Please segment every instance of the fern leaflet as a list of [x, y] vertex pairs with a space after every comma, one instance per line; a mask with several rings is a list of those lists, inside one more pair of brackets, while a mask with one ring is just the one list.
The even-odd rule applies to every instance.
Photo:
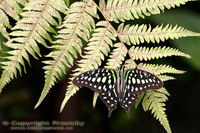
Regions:
[[[94, 28], [94, 33], [93, 33], [91, 38], [86, 48], [84, 49], [86, 50], [85, 55], [82, 56], [83, 60], [82, 58], [78, 63], [79, 68], [75, 69], [74, 72], [75, 72], [72, 76], [71, 80], [76, 76], [85, 71], [97, 68], [102, 64], [101, 60], [104, 60], [104, 55], [108, 55], [108, 53], [110, 50], [109, 46], [113, 47], [112, 39], [113, 40], [117, 39], [116, 38], [116, 35], [111, 26], [108, 25], [110, 24], [104, 21], [101, 21], [96, 24], [97, 28], [95, 30]], [[70, 84], [67, 88], [66, 96], [65, 97], [62, 103], [60, 111], [62, 111], [66, 103], [69, 99], [69, 98], [75, 94], [78, 89], [78, 87], [77, 87], [70, 82], [69, 84]]]
[[132, 25], [134, 26], [126, 25], [125, 27], [123, 23], [119, 26], [118, 31], [123, 41], [129, 45], [134, 44], [134, 45], [146, 42], [148, 43], [152, 42], [153, 43], [158, 42], [156, 43], [160, 43], [160, 41], [164, 42], [165, 40], [172, 39], [177, 39], [182, 37], [193, 36], [200, 36], [200, 34], [199, 33], [195, 33], [191, 31], [185, 29], [181, 27], [176, 25], [177, 26], [171, 27], [173, 26], [168, 24], [164, 28], [162, 24], [161, 26], [156, 26], [156, 27], [152, 29], [150, 25], [149, 26], [142, 24], [144, 25]]
[[163, 74], [166, 73], [181, 74], [185, 73], [186, 72], [182, 70], [178, 70], [169, 65], [164, 65], [160, 64], [162, 65], [154, 64], [141, 63], [136, 66], [140, 69], [144, 70], [149, 71], [157, 75]]
[[150, 60], [156, 58], [156, 59], [160, 58], [174, 55], [177, 56], [183, 56], [189, 58], [190, 58], [192, 57], [174, 48], [166, 47], [167, 46], [161, 47], [150, 47], [152, 48], [146, 47], [136, 47], [134, 46], [130, 48], [129, 52], [133, 58], [133, 59], [142, 61], [143, 60], [148, 61], [146, 60]]
[[19, 14], [20, 12], [21, 14], [22, 10], [19, 4], [23, 5], [23, 6], [25, 5], [27, 1], [25, 0], [3, 0], [1, 1], [0, 2], [0, 32], [5, 38], [9, 40], [10, 38], [6, 30], [6, 28], [11, 28], [11, 27], [8, 16], [6, 15], [8, 15], [14, 19], [14, 20], [18, 21], [20, 19]]
[[169, 123], [167, 119], [167, 117], [165, 113], [165, 104], [166, 100], [168, 100], [167, 96], [169, 96], [169, 94], [166, 90], [165, 88], [161, 88], [163, 89], [159, 89], [159, 91], [147, 91], [145, 95], [144, 96], [142, 103], [143, 107], [145, 111], [150, 110], [151, 110], [152, 114], [154, 114], [154, 117], [160, 121], [160, 122], [168, 133], [171, 133], [171, 131]]
[[105, 4], [105, 0], [101, 0], [100, 5], [101, 9], [109, 21], [113, 21], [117, 23], [119, 23], [119, 21], [123, 22], [126, 20], [130, 20], [139, 19], [140, 17], [143, 18], [146, 16], [150, 16], [152, 14], [160, 14], [165, 8], [169, 9], [171, 8], [175, 8], [175, 6], [179, 6], [182, 4], [184, 4], [189, 1], [194, 1], [192, 0], [122, 0], [108, 0], [107, 3], [108, 4]]
[[98, 92], [94, 92], [93, 103], [93, 108], [95, 108], [97, 99], [99, 95], [99, 93]]
[[37, 43], [41, 43], [42, 45], [47, 46], [45, 41], [44, 39], [51, 41], [51, 38], [48, 32], [52, 32], [55, 33], [55, 30], [49, 25], [53, 25], [57, 26], [58, 25], [56, 21], [53, 19], [57, 18], [59, 20], [60, 16], [58, 11], [65, 12], [65, 11], [62, 7], [56, 5], [59, 4], [58, 3], [66, 7], [64, 2], [61, 0], [57, 0], [57, 4], [52, 0], [42, 0], [38, 1], [31, 1], [27, 4], [25, 8], [24, 7], [25, 12], [22, 13], [23, 19], [17, 22], [16, 26], [14, 27], [13, 28], [11, 33], [9, 34], [14, 37], [7, 42], [6, 41], [6, 46], [11, 48], [12, 50], [7, 52], [10, 56], [5, 57], [6, 61], [2, 62], [1, 62], [3, 70], [0, 81], [0, 91], [1, 93], [3, 87], [12, 79], [17, 76], [17, 69], [21, 75], [21, 64], [23, 67], [25, 71], [25, 65], [24, 60], [28, 61], [29, 63], [29, 58], [28, 54], [32, 55], [33, 57], [37, 59], [37, 55], [41, 56], [40, 53], [39, 47], [38, 47]]
[[46, 56], [52, 58], [52, 60], [48, 60], [43, 62], [47, 65], [44, 67], [45, 73], [45, 85], [42, 92], [40, 97], [35, 107], [36, 108], [37, 108], [46, 96], [49, 91], [50, 88], [54, 85], [56, 81], [59, 77], [60, 76], [65, 73], [66, 69], [65, 71], [66, 66], [70, 68], [73, 64], [73, 58], [77, 58], [77, 52], [81, 54], [81, 49], [82, 45], [81, 38], [88, 42], [88, 38], [90, 38], [90, 34], [91, 30], [95, 27], [94, 21], [92, 17], [97, 17], [96, 14], [96, 9], [92, 3], [91, 0], [86, 0], [82, 2], [77, 2], [71, 5], [70, 8], [67, 13], [65, 20], [61, 26], [60, 25], [61, 29], [58, 33], [60, 33], [55, 37], [59, 39], [53, 43], [57, 43], [58, 44], [51, 47], [57, 49]]
[[117, 44], [114, 44], [115, 49], [113, 50], [110, 56], [106, 65], [108, 65], [105, 67], [109, 68], [113, 68], [115, 69], [120, 68], [120, 66], [124, 60], [127, 53], [127, 50], [125, 46], [120, 43], [115, 43]]

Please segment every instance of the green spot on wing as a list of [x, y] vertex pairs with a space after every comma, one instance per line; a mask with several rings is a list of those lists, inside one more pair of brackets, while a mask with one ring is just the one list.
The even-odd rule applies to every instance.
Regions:
[[132, 78], [132, 83], [135, 84], [136, 82], [136, 80], [133, 76]]
[[116, 78], [115, 73], [112, 69], [111, 71], [113, 75], [114, 83], [116, 82]]
[[105, 75], [102, 79], [102, 82], [105, 83], [107, 77]]
[[129, 70], [125, 72], [127, 73], [125, 75], [127, 76], [125, 78], [127, 82], [128, 75], [130, 72], [130, 70]]
[[100, 82], [101, 78], [100, 76], [97, 80], [97, 82]]

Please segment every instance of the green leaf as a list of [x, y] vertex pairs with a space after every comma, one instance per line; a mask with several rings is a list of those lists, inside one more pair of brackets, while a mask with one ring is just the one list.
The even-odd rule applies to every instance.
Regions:
[[160, 41], [164, 42], [165, 40], [172, 39], [172, 40], [177, 39], [182, 37], [195, 36], [200, 36], [200, 34], [198, 33], [193, 32], [183, 28], [184, 27], [179, 26], [175, 25], [177, 26], [172, 27], [172, 25], [167, 24], [164, 28], [163, 25], [159, 26], [156, 26], [156, 27], [152, 29], [150, 24], [148, 28], [148, 26], [143, 24], [144, 25], [131, 25], [133, 26], [128, 25], [124, 26], [123, 22], [119, 27], [118, 31], [123, 41], [129, 45], [134, 44], [134, 45], [146, 42], [148, 43], [152, 42], [153, 43], [160, 43]]
[[117, 23], [119, 23], [119, 21], [123, 22], [126, 20], [130, 20], [139, 19], [140, 17], [143, 18], [146, 16], [149, 16], [153, 14], [160, 14], [165, 8], [169, 9], [171, 8], [175, 8], [175, 6], [179, 6], [182, 4], [184, 4], [189, 1], [194, 1], [192, 0], [155, 0], [123, 0], [108, 0], [106, 5], [104, 1], [104, 0], [102, 0], [103, 2], [100, 3], [100, 5], [101, 9], [106, 16], [109, 21], [113, 21]]
[[99, 93], [98, 92], [94, 92], [93, 103], [93, 108], [95, 108], [97, 99], [99, 95]]
[[[157, 76], [163, 81], [176, 79], [166, 74], [183, 74], [185, 71], [177, 69], [166, 64], [149, 64], [148, 61], [155, 59], [166, 58], [173, 56], [181, 56], [189, 58], [193, 55], [194, 66], [199, 69], [199, 48], [198, 41], [191, 45], [191, 41], [185, 41], [180, 37], [200, 36], [199, 30], [199, 18], [191, 13], [190, 14], [184, 13], [181, 15], [171, 12], [166, 14], [167, 16], [162, 18], [162, 15], [157, 16], [152, 14], [160, 14], [164, 12], [165, 8], [170, 9], [193, 0], [102, 0], [99, 1], [99, 6], [92, 0], [84, 0], [72, 3], [67, 0], [57, 0], [56, 2], [52, 0], [4, 0], [0, 2], [0, 33], [9, 40], [5, 44], [6, 48], [2, 47], [2, 51], [7, 54], [1, 58], [1, 67], [3, 70], [0, 80], [0, 92], [5, 85], [24, 71], [26, 72], [26, 61], [30, 66], [29, 54], [37, 59], [44, 54], [40, 52], [39, 43], [52, 50], [46, 57], [44, 61], [45, 79], [44, 87], [35, 108], [39, 106], [55, 83], [66, 74], [68, 69], [72, 67], [76, 61], [77, 68], [73, 69], [69, 79], [69, 83], [66, 89], [66, 93], [59, 112], [61, 112], [70, 98], [80, 89], [71, 82], [77, 75], [88, 70], [95, 69], [100, 66], [108, 68], [118, 69], [125, 63], [125, 69], [132, 69], [136, 68], [151, 72]], [[141, 101], [144, 111], [151, 110], [154, 115], [160, 122], [168, 133], [172, 132], [171, 131], [165, 112], [165, 103], [169, 94], [165, 88], [154, 91], [152, 90], [141, 94], [135, 104], [136, 109]], [[146, 17], [150, 16], [149, 18], [159, 22], [159, 25], [152, 27], [152, 25], [142, 24], [129, 25], [127, 20], [133, 20]], [[183, 40], [178, 43], [174, 41], [180, 50], [171, 46], [160, 46], [152, 47], [151, 43], [161, 43], [171, 39], [176, 39]], [[9, 21], [10, 17], [17, 21], [15, 26], [11, 30], [9, 35], [6, 30], [11, 27]], [[187, 27], [191, 23], [196, 25], [190, 29], [197, 32], [193, 32], [182, 27]], [[96, 92], [93, 99], [93, 107], [95, 107], [98, 95]], [[180, 19], [182, 23], [172, 22]], [[183, 24], [188, 21], [189, 23], [184, 26]], [[113, 23], [119, 23], [118, 27]], [[69, 10], [66, 4], [70, 6]], [[164, 44], [155, 44], [159, 46]], [[144, 60], [145, 63], [139, 62]], [[59, 28], [57, 32], [56, 26]], [[148, 43], [148, 46], [144, 46]]]
[[[3, 70], [0, 80], [0, 91], [1, 93], [3, 87], [12, 79], [17, 76], [18, 70], [21, 76], [22, 70], [21, 72], [21, 67], [22, 65], [25, 71], [25, 65], [24, 61], [26, 60], [30, 65], [29, 57], [28, 54], [32, 55], [33, 57], [37, 59], [37, 55], [41, 56], [39, 48], [37, 43], [41, 43], [43, 45], [47, 47], [47, 45], [45, 41], [45, 39], [51, 41], [51, 38], [48, 32], [55, 32], [53, 28], [50, 26], [57, 26], [57, 23], [54, 23], [54, 21], [48, 21], [55, 18], [59, 19], [60, 15], [58, 11], [62, 11], [59, 6], [56, 6], [55, 2], [52, 0], [49, 0], [45, 1], [32, 1], [27, 4], [26, 5], [24, 9], [26, 10], [22, 13], [23, 18], [17, 22], [17, 24], [12, 28], [12, 32], [9, 34], [14, 37], [13, 38], [6, 42], [5, 45], [13, 50], [6, 52], [10, 55], [6, 57], [5, 56], [5, 61], [1, 62]], [[61, 4], [64, 4], [62, 0], [58, 0], [57, 2]], [[58, 16], [53, 15], [57, 13]], [[56, 13], [52, 14], [52, 12]]]
[[[150, 20], [157, 23], [162, 23], [167, 24], [165, 23], [177, 24], [186, 27], [186, 28], [196, 32], [200, 31], [200, 17], [198, 13], [192, 12], [188, 10], [176, 9], [177, 10], [168, 11], [161, 15], [157, 16], [152, 16], [151, 15]], [[193, 37], [189, 38], [185, 38], [172, 41], [170, 42], [176, 47], [182, 51], [186, 52], [187, 54], [191, 55], [192, 59], [190, 60], [185, 59], [193, 68], [199, 71], [200, 71], [200, 64], [199, 60], [200, 54], [199, 50], [200, 48], [199, 42], [200, 44], [200, 38], [198, 37]], [[193, 2], [194, 4], [198, 2]], [[189, 18], [191, 19], [188, 19]]]
[[155, 64], [141, 63], [136, 67], [143, 70], [148, 71], [156, 75], [162, 74], [165, 73], [181, 74], [185, 73], [186, 72], [182, 70], [178, 70], [169, 65], [164, 65], [160, 64], [162, 65]]
[[[86, 50], [85, 55], [82, 55], [82, 59], [78, 62], [78, 68], [73, 71], [76, 73], [73, 73], [71, 80], [79, 74], [92, 69], [98, 68], [98, 66], [100, 66], [102, 62], [101, 60], [104, 60], [104, 55], [109, 55], [107, 54], [111, 51], [110, 50], [109, 46], [113, 46], [112, 40], [115, 40], [116, 38], [116, 34], [108, 23], [104, 21], [101, 21], [96, 24], [96, 29], [94, 29], [92, 36], [86, 48], [84, 49]], [[79, 89], [72, 84], [72, 82], [69, 82], [70, 85], [67, 87], [67, 91], [64, 99], [62, 103], [60, 111], [62, 111], [66, 103], [72, 95], [73, 96]]]
[[138, 47], [132, 46], [129, 51], [130, 54], [133, 59], [142, 61], [143, 60], [147, 61], [148, 60], [154, 59], [157, 58], [155, 59], [171, 56], [183, 56], [189, 58], [190, 58], [192, 57], [174, 48], [168, 47], [163, 46], [165, 47]]
[[[43, 62], [47, 65], [44, 67], [45, 73], [45, 84], [43, 90], [39, 99], [35, 107], [36, 108], [39, 106], [46, 96], [50, 89], [55, 83], [59, 77], [60, 76], [65, 73], [66, 66], [69, 68], [73, 65], [74, 61], [73, 57], [74, 58], [78, 58], [77, 54], [82, 52], [81, 48], [83, 45], [81, 39], [81, 38], [85, 40], [86, 42], [90, 38], [90, 34], [91, 30], [95, 27], [94, 21], [92, 17], [96, 12], [96, 8], [92, 8], [94, 7], [90, 0], [86, 1], [86, 0], [82, 2], [77, 2], [71, 5], [67, 13], [67, 17], [66, 15], [65, 20], [63, 23], [60, 27], [61, 28], [58, 35], [55, 37], [59, 39], [53, 43], [57, 44], [51, 47], [57, 49], [46, 56], [52, 58], [51, 60], [47, 60]], [[78, 88], [72, 85], [72, 88], [75, 88], [76, 91], [77, 89]]]
[[144, 96], [142, 104], [145, 111], [150, 110], [151, 110], [151, 113], [155, 115], [153, 116], [160, 121], [160, 122], [163, 126], [167, 132], [167, 133], [171, 133], [171, 131], [169, 123], [167, 117], [165, 113], [165, 103], [168, 98], [166, 97], [170, 94], [165, 90], [167, 89], [162, 88], [157, 91], [150, 90], [146, 92], [145, 96]]
[[4, 0], [0, 2], [0, 32], [5, 38], [9, 40], [10, 38], [8, 33], [6, 29], [7, 28], [11, 28], [10, 21], [9, 23], [9, 18], [8, 16], [12, 17], [14, 20], [18, 21], [20, 19], [19, 14], [20, 12], [21, 14], [22, 10], [20, 6], [21, 5], [25, 6], [24, 5], [28, 2], [25, 0]]
[[121, 67], [120, 66], [124, 60], [127, 53], [127, 50], [125, 46], [120, 43], [115, 43], [117, 44], [114, 44], [115, 49], [113, 50], [111, 54], [109, 59], [108, 60], [107, 65], [106, 63], [107, 67], [106, 65], [107, 68], [112, 68], [116, 69]]
[[135, 103], [135, 108], [137, 109], [139, 104], [142, 100], [142, 98], [143, 98], [145, 93], [144, 92], [142, 93], [138, 96], [138, 98]]

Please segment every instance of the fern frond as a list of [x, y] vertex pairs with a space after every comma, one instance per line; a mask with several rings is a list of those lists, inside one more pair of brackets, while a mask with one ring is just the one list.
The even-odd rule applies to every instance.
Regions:
[[117, 23], [120, 21], [124, 22], [126, 20], [130, 20], [139, 19], [140, 17], [143, 18], [146, 16], [149, 16], [153, 14], [160, 14], [165, 8], [169, 9], [171, 8], [175, 8], [175, 6], [179, 6], [178, 7], [182, 4], [184, 4], [189, 1], [194, 1], [192, 0], [122, 0], [108, 0], [106, 5], [104, 0], [101, 0], [100, 5], [101, 9], [106, 16], [109, 21], [113, 21]]
[[116, 69], [120, 68], [121, 65], [124, 60], [127, 53], [127, 50], [125, 46], [120, 43], [115, 43], [114, 45], [115, 49], [114, 49], [109, 57], [108, 62], [106, 63], [107, 67], [106, 65], [107, 68], [112, 68]]
[[[0, 32], [2, 35], [3, 36], [8, 40], [10, 39], [10, 38], [6, 30], [6, 28], [11, 28], [11, 27], [8, 20], [5, 20], [7, 19], [2, 17], [4, 17], [2, 14], [2, 13], [0, 9], [0, 16], [4, 19], [5, 19], [4, 22], [0, 22]], [[2, 15], [3, 16], [1, 16], [1, 15]], [[0, 17], [0, 19], [1, 19], [1, 18]]]
[[19, 14], [19, 13], [23, 11], [22, 10], [20, 6], [20, 5], [24, 6], [27, 2], [26, 0], [4, 0], [0, 1], [0, 32], [3, 36], [9, 40], [10, 38], [6, 30], [6, 28], [11, 28], [11, 27], [8, 16], [12, 17], [14, 20], [18, 21], [20, 19]]
[[143, 99], [142, 104], [143, 108], [145, 111], [150, 110], [151, 110], [151, 113], [155, 115], [153, 116], [160, 121], [160, 122], [168, 133], [171, 133], [171, 131], [169, 123], [167, 119], [167, 117], [165, 113], [165, 104], [166, 100], [168, 100], [167, 96], [169, 96], [169, 94], [166, 90], [165, 88], [162, 88], [156, 91], [151, 90], [146, 92], [146, 93]]
[[132, 26], [128, 25], [124, 26], [123, 22], [119, 27], [118, 32], [120, 35], [123, 41], [129, 45], [134, 44], [134, 45], [146, 42], [148, 43], [152, 42], [153, 43], [157, 42], [158, 44], [160, 41], [164, 42], [165, 40], [172, 39], [177, 39], [182, 37], [193, 36], [200, 36], [200, 34], [198, 33], [193, 32], [183, 28], [183, 27], [177, 25], [173, 27], [174, 26], [168, 24], [164, 28], [163, 25], [154, 27], [153, 30], [150, 24], [149, 27], [145, 24], [141, 25], [134, 25]]
[[162, 47], [158, 46], [160, 47], [138, 47], [132, 46], [129, 51], [129, 52], [131, 56], [134, 60], [141, 60], [139, 61], [145, 60], [145, 61], [153, 59], [157, 58], [155, 59], [171, 56], [183, 56], [189, 58], [191, 58], [191, 56], [189, 56], [189, 55], [182, 52], [175, 48], [167, 47], [166, 46]]
[[99, 93], [98, 92], [94, 92], [93, 103], [93, 108], [95, 108], [97, 99], [99, 95]]
[[163, 75], [158, 75], [157, 77], [161, 79], [162, 81], [175, 80], [177, 78], [171, 77], [173, 76]]
[[137, 110], [137, 108], [138, 106], [144, 96], [145, 92], [144, 92], [140, 94], [137, 99], [134, 105]]
[[127, 59], [124, 64], [125, 70], [128, 69], [133, 69], [137, 67], [137, 64], [132, 60], [134, 59]]
[[142, 64], [144, 63], [139, 63], [137, 67], [142, 70], [148, 71], [156, 75], [159, 75], [165, 73], [181, 74], [185, 73], [186, 72], [182, 70], [178, 70], [169, 65], [164, 65], [160, 64], [162, 65], [154, 64], [150, 64], [146, 63]]
[[[85, 55], [82, 56], [83, 59], [78, 62], [78, 68], [73, 71], [75, 72], [72, 76], [71, 81], [75, 76], [79, 75], [79, 74], [89, 70], [98, 68], [98, 66], [100, 66], [102, 62], [101, 60], [104, 60], [104, 55], [108, 56], [108, 54], [110, 51], [110, 47], [114, 47], [113, 46], [112, 40], [115, 40], [117, 35], [116, 34], [113, 29], [109, 24], [109, 23], [105, 21], [101, 21], [96, 24], [97, 28], [95, 30], [94, 28], [94, 33], [92, 34], [92, 38], [90, 39], [88, 44], [86, 48], [83, 50], [87, 50], [85, 51]], [[62, 103], [60, 111], [62, 111], [66, 103], [69, 99], [70, 97], [74, 95], [79, 88], [75, 87], [70, 81], [69, 85], [70, 84], [67, 88], [66, 96], [65, 97]]]
[[[135, 103], [135, 108], [139, 107], [138, 106], [145, 94], [145, 92], [141, 93], [138, 97], [138, 98]], [[156, 91], [164, 94], [166, 94], [162, 96], [167, 99], [167, 97], [165, 97], [165, 95], [170, 96], [170, 95], [165, 88], [160, 88], [162, 89], [159, 89]], [[145, 111], [149, 110], [147, 108], [147, 106], [144, 107]], [[145, 102], [144, 105], [146, 105]], [[160, 78], [159, 75], [158, 77]], [[162, 79], [161, 78], [161, 80], [162, 80]]]
[[29, 61], [29, 57], [28, 54], [32, 55], [33, 57], [37, 59], [37, 55], [40, 56], [40, 51], [38, 46], [37, 43], [41, 43], [42, 45], [47, 46], [47, 45], [44, 39], [51, 41], [51, 38], [48, 32], [52, 32], [55, 33], [54, 29], [50, 26], [52, 25], [57, 26], [57, 22], [54, 20], [60, 18], [59, 11], [63, 12], [66, 10], [61, 10], [63, 9], [58, 6], [60, 4], [64, 6], [65, 4], [63, 0], [58, 0], [56, 5], [54, 0], [44, 0], [36, 1], [32, 0], [34, 1], [29, 2], [24, 9], [25, 11], [21, 14], [23, 17], [23, 19], [19, 20], [16, 25], [12, 30], [14, 30], [9, 34], [14, 37], [4, 44], [6, 45], [6, 46], [11, 48], [12, 50], [7, 52], [10, 56], [5, 57], [6, 61], [5, 61], [0, 64], [3, 64], [2, 68], [4, 69], [0, 80], [0, 91], [1, 93], [3, 87], [12, 79], [17, 76], [17, 72], [18, 70], [21, 75], [21, 67], [22, 65], [25, 71], [25, 65], [24, 60], [26, 60], [30, 65]]
[[[52, 47], [53, 48], [57, 49], [46, 56], [52, 58], [52, 60], [48, 60], [43, 62], [47, 65], [44, 67], [45, 73], [45, 85], [42, 92], [40, 97], [35, 107], [36, 108], [39, 106], [44, 99], [48, 93], [50, 89], [55, 83], [58, 78], [59, 80], [59, 76], [66, 73], [65, 72], [66, 66], [71, 67], [72, 66], [74, 62], [73, 58], [77, 58], [77, 53], [81, 54], [81, 50], [82, 44], [81, 38], [85, 40], [86, 42], [90, 38], [90, 34], [91, 30], [95, 27], [95, 24], [93, 18], [96, 14], [96, 8], [94, 8], [94, 6], [91, 2], [91, 0], [86, 0], [82, 2], [76, 2], [71, 5], [67, 13], [67, 15], [63, 24], [59, 27], [63, 28], [58, 32], [59, 34], [55, 37], [59, 39], [53, 43], [55, 43], [59, 44]], [[72, 85], [72, 88], [78, 89], [78, 88]]]
[[[157, 92], [159, 92], [166, 95], [166, 96], [170, 96], [169, 92], [163, 87], [163, 88], [157, 90]], [[168, 98], [167, 99], [168, 101]]]
[[[121, 65], [124, 60], [127, 53], [127, 50], [125, 46], [120, 43], [115, 43], [114, 45], [114, 49], [111, 53], [111, 55], [110, 55], [105, 67], [106, 68], [108, 68], [119, 69]], [[93, 108], [96, 103], [97, 98], [96, 98], [94, 99], [93, 100]], [[95, 97], [95, 92], [94, 95]]]

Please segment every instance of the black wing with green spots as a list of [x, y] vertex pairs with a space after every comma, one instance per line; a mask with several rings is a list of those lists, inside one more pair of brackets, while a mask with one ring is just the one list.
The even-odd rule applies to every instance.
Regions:
[[126, 111], [128, 115], [128, 117], [130, 116], [130, 112], [129, 111], [135, 102], [139, 94], [149, 89], [158, 89], [162, 87], [163, 83], [159, 78], [152, 74], [148, 72], [142, 70], [136, 69], [129, 69], [124, 71], [120, 70], [113, 69], [99, 68], [101, 69], [96, 69], [85, 72], [81, 74], [74, 78], [74, 80], [72, 81], [74, 85], [81, 87], [85, 87], [89, 88], [94, 91], [99, 93], [100, 98], [108, 108], [108, 116], [110, 117], [113, 110], [117, 109], [117, 104], [120, 103], [120, 104]]

